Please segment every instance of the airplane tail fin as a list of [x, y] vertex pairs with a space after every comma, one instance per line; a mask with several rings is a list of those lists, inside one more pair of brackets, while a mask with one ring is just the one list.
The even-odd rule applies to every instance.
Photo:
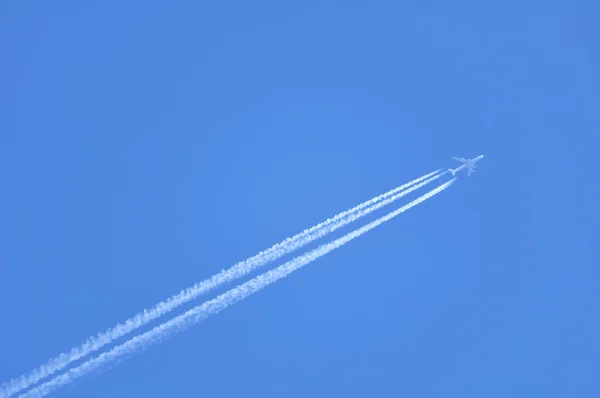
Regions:
[[448, 172], [449, 170], [452, 174], [452, 176], [454, 176], [458, 170], [459, 169], [448, 169]]

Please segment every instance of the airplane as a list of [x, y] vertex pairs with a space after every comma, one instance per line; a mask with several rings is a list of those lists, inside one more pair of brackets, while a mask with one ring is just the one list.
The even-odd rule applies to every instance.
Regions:
[[468, 176], [469, 176], [474, 172], [476, 167], [475, 163], [476, 163], [484, 157], [484, 155], [480, 155], [473, 159], [469, 159], [453, 157], [453, 159], [454, 159], [464, 164], [455, 169], [447, 169], [451, 172], [453, 176], [459, 171], [466, 167], [468, 168]]

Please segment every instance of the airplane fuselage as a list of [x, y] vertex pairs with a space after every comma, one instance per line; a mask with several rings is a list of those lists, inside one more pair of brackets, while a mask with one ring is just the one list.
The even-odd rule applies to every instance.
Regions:
[[483, 158], [483, 155], [480, 155], [473, 159], [469, 159], [467, 162], [467, 166], [469, 169], [470, 170], [474, 168], [476, 163]]

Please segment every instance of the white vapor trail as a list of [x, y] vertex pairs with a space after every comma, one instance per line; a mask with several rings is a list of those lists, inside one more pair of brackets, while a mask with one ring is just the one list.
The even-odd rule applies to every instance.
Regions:
[[[401, 197], [396, 194], [404, 195], [432, 181], [430, 177], [437, 174], [434, 179], [446, 173], [438, 174], [442, 169], [439, 169], [373, 198], [337, 215], [277, 244], [210, 277], [157, 304], [150, 310], [146, 309], [112, 328], [89, 338], [83, 343], [67, 352], [61, 354], [27, 374], [14, 379], [4, 384], [0, 389], [0, 398], [6, 398], [33, 385], [67, 366], [71, 363], [82, 358], [138, 328], [143, 326], [169, 312], [181, 305], [223, 284], [234, 280], [311, 242], [371, 212], [362, 213], [357, 217], [358, 212], [391, 196], [395, 198], [378, 204], [379, 208]], [[352, 219], [343, 219], [351, 214]], [[412, 186], [411, 191], [403, 191]], [[415, 186], [424, 180], [428, 181]]]
[[437, 194], [453, 184], [456, 177], [421, 196], [404, 206], [378, 219], [331, 242], [295, 258], [272, 270], [266, 272], [220, 295], [215, 298], [195, 307], [183, 314], [163, 323], [144, 333], [140, 334], [104, 353], [79, 365], [23, 394], [18, 398], [26, 398], [41, 397], [66, 384], [98, 368], [124, 356], [133, 354], [146, 348], [152, 344], [177, 333], [201, 321], [246, 298], [252, 294], [285, 277], [294, 271], [336, 249], [398, 215]]

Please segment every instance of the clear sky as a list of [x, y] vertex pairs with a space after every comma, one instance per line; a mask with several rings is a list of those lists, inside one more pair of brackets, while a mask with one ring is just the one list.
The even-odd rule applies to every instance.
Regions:
[[0, 6], [0, 382], [25, 373], [90, 336], [279, 241], [382, 192], [441, 167], [457, 167], [452, 157], [486, 156], [468, 179], [465, 172], [450, 189], [220, 314], [103, 372], [96, 372], [55, 393], [56, 397], [334, 397], [600, 397], [600, 296], [597, 149], [600, 139], [600, 52], [597, 1], [309, 1], [295, 2], [103, 1], [99, 2], [4, 0]]

